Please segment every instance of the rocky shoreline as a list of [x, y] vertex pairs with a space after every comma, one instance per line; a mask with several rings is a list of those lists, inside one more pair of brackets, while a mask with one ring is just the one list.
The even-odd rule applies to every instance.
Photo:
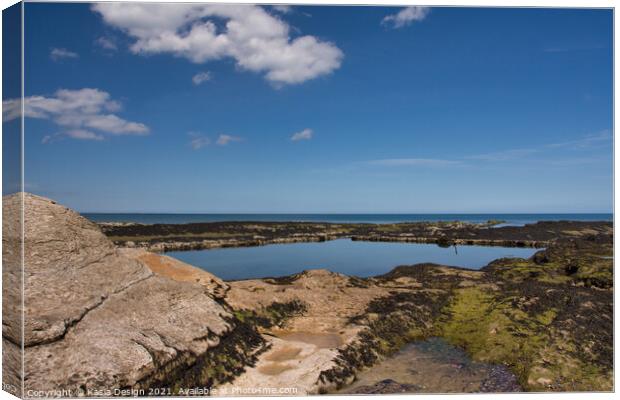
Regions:
[[464, 245], [472, 245], [543, 248], [562, 237], [578, 238], [584, 236], [609, 232], [612, 226], [611, 222], [590, 222], [568, 221], [540, 222], [519, 227], [508, 226], [496, 227], [497, 221], [480, 224], [457, 222], [427, 222], [384, 224], [348, 224], [293, 222], [227, 222], [176, 224], [161, 224], [103, 223], [99, 224], [103, 232], [118, 246], [142, 248], [157, 252], [197, 250], [230, 247], [246, 247], [276, 244], [307, 242], [320, 242], [346, 238], [356, 241], [404, 242], [436, 244], [441, 246]]
[[[32, 393], [67, 389], [74, 395], [222, 395], [267, 394], [253, 392], [257, 387], [296, 389], [272, 394], [315, 394], [341, 391], [398, 354], [406, 345], [437, 339], [464, 351], [471, 362], [489, 364], [488, 377], [452, 391], [608, 391], [613, 390], [613, 225], [606, 222], [541, 222], [520, 227], [498, 227], [457, 223], [386, 224], [227, 223], [178, 225], [113, 225], [100, 227], [48, 199], [25, 194], [25, 229], [27, 250], [24, 336], [20, 327], [19, 285], [3, 287], [4, 380], [19, 395], [21, 384]], [[438, 245], [496, 243], [503, 245], [545, 247], [528, 259], [499, 259], [478, 271], [432, 264], [397, 267], [385, 275], [361, 279], [318, 269], [284, 277], [225, 282], [205, 271], [146, 249], [167, 250], [169, 243], [231, 245], [255, 241], [324, 240], [331, 237], [358, 240], [427, 240]], [[17, 282], [21, 275], [18, 261], [20, 232], [19, 196], [7, 196], [3, 203], [3, 282]], [[355, 388], [365, 393], [416, 392], [420, 384], [383, 378]], [[25, 345], [25, 376], [21, 376], [20, 345]], [[416, 374], [431, 374], [431, 370], [417, 370]]]

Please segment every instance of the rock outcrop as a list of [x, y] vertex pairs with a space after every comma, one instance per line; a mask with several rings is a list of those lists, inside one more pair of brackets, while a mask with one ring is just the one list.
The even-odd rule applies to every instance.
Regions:
[[[6, 352], [19, 355], [20, 345], [25, 347], [24, 396], [34, 396], [36, 391], [51, 391], [66, 390], [65, 395], [111, 395], [105, 391], [123, 388], [144, 388], [143, 382], [161, 381], [161, 371], [181, 367], [183, 363], [195, 362], [214, 348], [235, 328], [234, 320], [225, 305], [218, 302], [225, 287], [219, 280], [211, 279], [180, 282], [153, 271], [138, 257], [129, 257], [116, 249], [97, 226], [76, 213], [45, 198], [25, 193], [24, 198], [24, 329], [22, 338], [20, 309], [15, 303], [6, 308], [6, 301], [20, 300], [21, 285], [4, 286], [5, 312], [3, 319], [3, 339]], [[4, 229], [5, 258], [18, 249], [19, 229]], [[4, 215], [19, 215], [21, 206], [20, 194], [4, 197]], [[20, 366], [5, 365], [5, 381], [20, 382]], [[18, 263], [5, 266], [5, 277], [17, 282], [22, 272]]]
[[176, 281], [198, 283], [207, 288], [214, 298], [223, 299], [226, 297], [226, 293], [230, 290], [230, 286], [221, 279], [210, 273], [201, 269], [185, 263], [174, 258], [159, 254], [154, 253], [138, 248], [122, 248], [118, 250], [124, 255], [130, 258], [138, 260], [146, 264], [150, 270], [159, 275], [167, 277]]
[[21, 195], [3, 197], [2, 272], [2, 283], [3, 287], [2, 306], [3, 328], [3, 349], [2, 353], [3, 359], [3, 383], [4, 389], [18, 396], [22, 393], [21, 373], [22, 369], [22, 360], [20, 343], [23, 331], [22, 322], [22, 272], [21, 263], [22, 247], [21, 234], [22, 230], [21, 217]]

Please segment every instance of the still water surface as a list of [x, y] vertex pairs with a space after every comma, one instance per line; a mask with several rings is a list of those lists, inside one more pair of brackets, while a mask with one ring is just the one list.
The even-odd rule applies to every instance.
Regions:
[[463, 267], [473, 269], [479, 269], [495, 259], [505, 257], [515, 257], [528, 258], [537, 250], [532, 248], [515, 248], [476, 246], [463, 246], [443, 248], [433, 244], [373, 242], [352, 241], [348, 239], [340, 239], [326, 242], [265, 245], [265, 246], [172, 252], [166, 254], [208, 271], [225, 280], [233, 280], [282, 276], [297, 273], [307, 269], [324, 268], [335, 272], [362, 277], [367, 277], [386, 273], [397, 266], [428, 262]]

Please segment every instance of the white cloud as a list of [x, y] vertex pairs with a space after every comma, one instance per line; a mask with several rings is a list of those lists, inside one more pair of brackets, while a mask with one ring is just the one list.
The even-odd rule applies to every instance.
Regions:
[[299, 132], [294, 133], [291, 137], [291, 140], [294, 141], [304, 140], [308, 140], [312, 139], [313, 135], [313, 130], [308, 128], [305, 129]]
[[101, 134], [97, 134], [91, 131], [83, 129], [71, 129], [73, 130], [68, 130], [66, 133], [67, 136], [75, 139], [88, 140], [103, 140], [104, 138]]
[[189, 135], [193, 137], [190, 142], [190, 147], [191, 145], [192, 149], [197, 150], [209, 145], [212, 141], [210, 139], [201, 135], [197, 133], [189, 133]]
[[197, 74], [193, 76], [192, 81], [195, 85], [199, 85], [211, 79], [211, 75], [209, 71], [206, 71], [198, 73]]
[[2, 106], [3, 118], [3, 123], [19, 118], [21, 115], [21, 106], [22, 104], [21, 99], [11, 99], [7, 100], [3, 100]]
[[80, 140], [90, 140], [99, 141], [104, 140], [104, 136], [100, 134], [97, 134], [91, 131], [83, 129], [72, 129], [66, 131], [62, 133], [58, 133], [53, 135], [48, 135], [44, 137], [41, 142], [44, 144], [53, 142], [67, 137]]
[[309, 35], [290, 38], [290, 26], [278, 17], [270, 14], [262, 7], [251, 5], [113, 3], [94, 3], [92, 9], [102, 15], [105, 22], [123, 31], [135, 40], [129, 49], [136, 54], [152, 54], [167, 53], [186, 58], [195, 63], [200, 63], [232, 57], [240, 69], [263, 73], [267, 80], [277, 85], [296, 84], [330, 73], [341, 66], [343, 52], [332, 43], [323, 41]]
[[50, 58], [55, 61], [58, 61], [62, 59], [69, 58], [77, 58], [80, 56], [76, 53], [63, 48], [52, 48], [50, 54]]
[[[192, 138], [190, 141], [190, 146], [195, 150], [197, 150], [210, 145], [212, 143], [211, 139], [205, 136], [198, 132], [191, 132], [187, 134]], [[224, 134], [220, 134], [214, 143], [220, 146], [225, 146], [232, 142], [238, 142], [242, 141], [242, 138], [235, 136]]]
[[[85, 88], [77, 90], [59, 89], [52, 97], [38, 96], [31, 96], [24, 98], [24, 116], [29, 118], [48, 119], [64, 129], [61, 135], [76, 139], [99, 140], [103, 139], [102, 134], [119, 135], [146, 135], [149, 131], [148, 127], [141, 123], [128, 121], [113, 114], [121, 109], [120, 103], [111, 99], [109, 93], [97, 89]], [[21, 103], [19, 99], [3, 100], [3, 121], [9, 121], [20, 116]], [[90, 129], [99, 131], [95, 133]]]
[[216, 142], [219, 146], [224, 146], [231, 142], [238, 142], [242, 140], [240, 137], [233, 136], [224, 134], [220, 134]]
[[394, 158], [392, 159], [382, 159], [369, 161], [368, 164], [372, 165], [381, 166], [391, 167], [406, 166], [414, 166], [437, 167], [451, 166], [461, 164], [460, 161], [441, 159], [413, 158]]
[[416, 6], [412, 6], [401, 9], [398, 13], [386, 16], [382, 19], [382, 24], [387, 25], [391, 25], [395, 28], [401, 28], [410, 25], [411, 23], [424, 20], [430, 11], [429, 7]]
[[290, 5], [273, 5], [272, 8], [276, 11], [280, 13], [285, 14], [292, 12], [292, 6]]
[[607, 145], [611, 144], [613, 137], [610, 130], [604, 130], [597, 133], [587, 135], [581, 138], [564, 142], [560, 142], [547, 145], [546, 147], [553, 148], [585, 149], [595, 147]]
[[[572, 140], [540, 145], [527, 148], [510, 149], [482, 154], [466, 156], [456, 159], [412, 158], [400, 158], [378, 159], [356, 163], [357, 166], [398, 167], [431, 167], [435, 168], [450, 167], [462, 168], [482, 163], [499, 163], [507, 161], [526, 160], [528, 165], [537, 162], [541, 164], [553, 166], [566, 166], [597, 163], [604, 161], [611, 156], [611, 151], [605, 156], [576, 157], [576, 155], [599, 150], [611, 147], [613, 137], [610, 130], [603, 131]], [[568, 154], [569, 158], [561, 158]]]
[[589, 134], [577, 139], [561, 142], [540, 145], [535, 147], [512, 149], [489, 153], [470, 156], [466, 157], [468, 159], [486, 161], [504, 161], [520, 159], [543, 152], [547, 152], [557, 150], [572, 150], [576, 151], [581, 150], [595, 149], [611, 145], [613, 137], [609, 130], [604, 130], [597, 133]]
[[95, 43], [101, 47], [102, 48], [107, 50], [116, 51], [118, 48], [116, 42], [111, 38], [102, 36], [95, 40]]

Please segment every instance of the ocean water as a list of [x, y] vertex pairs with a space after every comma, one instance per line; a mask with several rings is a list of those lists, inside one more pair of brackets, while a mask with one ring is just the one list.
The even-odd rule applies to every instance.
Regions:
[[351, 223], [387, 223], [433, 221], [459, 221], [479, 223], [491, 220], [503, 220], [508, 225], [521, 225], [541, 221], [564, 220], [589, 221], [613, 221], [613, 214], [157, 214], [127, 213], [123, 214], [105, 213], [83, 213], [84, 216], [95, 222], [131, 222], [147, 224], [154, 224], [158, 223], [175, 224], [205, 222], [240, 221], [277, 221]]
[[428, 262], [474, 269], [479, 269], [493, 260], [504, 257], [515, 257], [528, 258], [537, 250], [532, 248], [512, 248], [485, 246], [463, 246], [444, 248], [431, 244], [353, 241], [349, 239], [339, 239], [334, 241], [269, 245], [253, 247], [229, 248], [188, 251], [168, 252], [167, 255], [203, 269], [225, 280], [233, 280], [282, 276], [297, 273], [307, 269], [322, 268], [349, 275], [367, 277], [386, 273], [397, 266]]

